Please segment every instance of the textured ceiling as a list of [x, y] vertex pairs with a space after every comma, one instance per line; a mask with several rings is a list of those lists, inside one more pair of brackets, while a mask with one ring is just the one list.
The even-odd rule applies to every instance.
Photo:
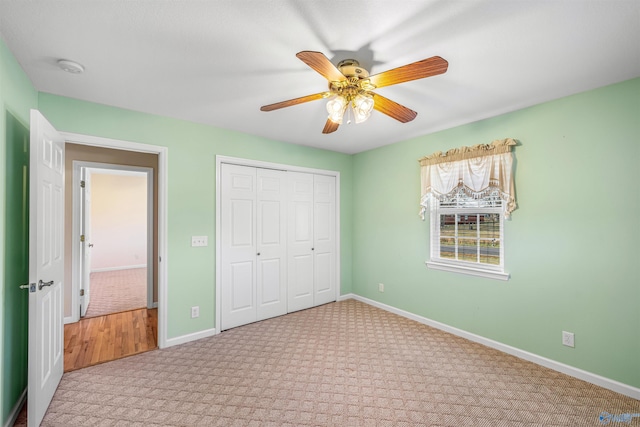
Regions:
[[[151, 1], [117, 0], [46, 1], [0, 0], [0, 31], [2, 38], [39, 91], [231, 129], [271, 139], [350, 153], [359, 152], [493, 116], [590, 89], [640, 76], [640, 0], [475, 1], [333, 0], [315, 1], [283, 0]], [[436, 55], [449, 61], [449, 71], [442, 75], [379, 89], [379, 93], [418, 112], [417, 119], [404, 125], [376, 111], [366, 123], [343, 125], [333, 135], [320, 134], [326, 120], [325, 101], [317, 101], [271, 112], [259, 112], [259, 106], [327, 90], [326, 80], [295, 57], [302, 50], [321, 51], [334, 62], [353, 57], [373, 74]], [[62, 57], [85, 65], [84, 75], [73, 75], [61, 71], [55, 64]]]

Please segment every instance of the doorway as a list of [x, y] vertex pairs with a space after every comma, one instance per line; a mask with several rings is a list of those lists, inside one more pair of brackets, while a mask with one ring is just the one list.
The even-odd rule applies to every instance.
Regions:
[[95, 317], [143, 308], [154, 308], [153, 293], [153, 232], [154, 228], [153, 201], [153, 168], [79, 161], [73, 162], [73, 216], [74, 224], [73, 239], [75, 246], [73, 251], [75, 279], [72, 292], [78, 296], [79, 310], [73, 310], [73, 319]]
[[[65, 371], [75, 369], [145, 351], [158, 347], [163, 348], [166, 344], [166, 234], [167, 148], [162, 147], [84, 135], [62, 133], [66, 140], [65, 166], [67, 179], [65, 183], [65, 212], [65, 230], [65, 278], [64, 329]], [[147, 197], [142, 197], [147, 203], [147, 279], [149, 284], [145, 293], [147, 300], [142, 309], [95, 317], [81, 318], [79, 259], [72, 253], [79, 250], [80, 232], [75, 237], [73, 230], [80, 230], [73, 222], [73, 212], [80, 208], [73, 205], [74, 183], [74, 161], [88, 169], [93, 168], [92, 172], [102, 172], [106, 169], [117, 177], [142, 173], [146, 175]], [[121, 345], [100, 346], [101, 336], [109, 342], [114, 342], [113, 333], [116, 337], [134, 337], [135, 342], [122, 341]], [[88, 288], [90, 307], [93, 288]], [[145, 265], [144, 261], [138, 264], [128, 265], [133, 267]], [[145, 258], [144, 254], [137, 252], [138, 259]]]

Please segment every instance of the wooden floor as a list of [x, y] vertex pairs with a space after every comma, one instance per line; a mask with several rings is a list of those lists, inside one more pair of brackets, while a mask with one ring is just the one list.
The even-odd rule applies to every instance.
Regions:
[[157, 348], [157, 309], [144, 309], [135, 310], [84, 319], [64, 326], [64, 372], [70, 371], [136, 354], [148, 351]]

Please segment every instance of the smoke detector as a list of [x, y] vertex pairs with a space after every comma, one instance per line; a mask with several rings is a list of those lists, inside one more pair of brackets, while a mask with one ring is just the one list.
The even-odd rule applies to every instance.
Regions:
[[84, 66], [76, 62], [62, 59], [57, 61], [58, 66], [64, 71], [69, 73], [76, 74], [80, 74], [84, 72]]

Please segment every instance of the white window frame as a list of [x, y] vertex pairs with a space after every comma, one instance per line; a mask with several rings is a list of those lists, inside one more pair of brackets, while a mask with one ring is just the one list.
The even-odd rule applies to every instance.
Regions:
[[[430, 205], [430, 260], [426, 262], [427, 268], [436, 270], [452, 272], [500, 280], [508, 280], [510, 275], [504, 272], [504, 250], [505, 246], [504, 235], [505, 213], [502, 207], [457, 206], [442, 206], [439, 200], [432, 198]], [[440, 217], [447, 214], [454, 215], [468, 215], [499, 214], [500, 221], [500, 265], [483, 264], [478, 262], [470, 262], [440, 257]]]

